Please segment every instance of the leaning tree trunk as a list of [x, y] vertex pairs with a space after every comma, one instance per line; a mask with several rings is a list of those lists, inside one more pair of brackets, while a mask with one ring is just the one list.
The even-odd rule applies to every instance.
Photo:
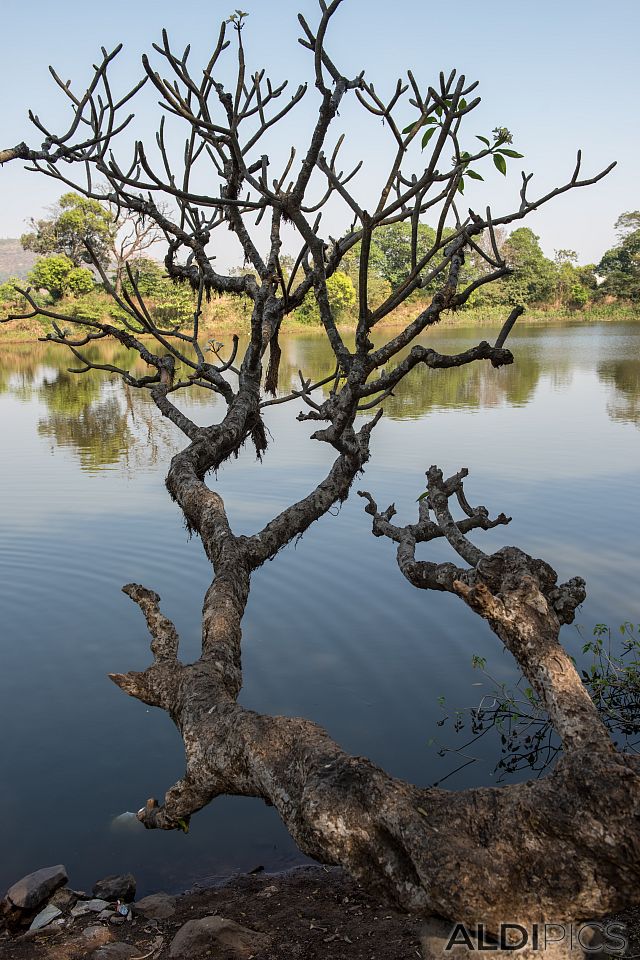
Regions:
[[[162, 805], [151, 799], [138, 816], [148, 828], [185, 829], [192, 814], [221, 794], [259, 797], [276, 809], [302, 851], [323, 863], [343, 865], [352, 875], [406, 909], [496, 927], [505, 918], [528, 922], [548, 918], [570, 920], [601, 916], [640, 899], [640, 769], [636, 760], [616, 752], [571, 662], [557, 639], [562, 624], [571, 622], [577, 605], [585, 598], [584, 582], [577, 578], [559, 586], [551, 566], [510, 547], [487, 557], [465, 537], [470, 530], [508, 522], [504, 515], [491, 522], [485, 508], [469, 508], [461, 486], [466, 470], [446, 481], [435, 467], [429, 471], [429, 499], [421, 504], [420, 522], [404, 529], [392, 526], [393, 507], [381, 515], [367, 493], [376, 535], [397, 540], [399, 569], [417, 587], [455, 592], [489, 624], [516, 659], [548, 711], [566, 750], [552, 774], [540, 781], [503, 787], [453, 791], [417, 787], [392, 777], [365, 758], [349, 756], [317, 725], [305, 719], [259, 715], [236, 702], [241, 686], [241, 627], [252, 571], [348, 493], [353, 478], [368, 458], [370, 424], [354, 434], [320, 487], [251, 537], [236, 537], [231, 532], [221, 498], [200, 479], [227, 447], [254, 429], [257, 413], [250, 390], [240, 392], [214, 439], [204, 433], [172, 461], [167, 487], [183, 509], [189, 527], [199, 532], [216, 574], [203, 606], [202, 656], [188, 666], [178, 661], [178, 638], [174, 625], [159, 612], [159, 596], [135, 583], [123, 588], [146, 614], [155, 662], [144, 672], [111, 677], [127, 693], [168, 711], [182, 734], [186, 755], [186, 775], [168, 791]], [[445, 536], [469, 567], [415, 561], [415, 543]], [[454, 523], [447, 502], [455, 493], [469, 516]]]

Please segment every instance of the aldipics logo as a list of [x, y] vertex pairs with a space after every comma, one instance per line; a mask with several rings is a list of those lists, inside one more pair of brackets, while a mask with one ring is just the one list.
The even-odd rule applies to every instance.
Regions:
[[526, 947], [536, 951], [544, 951], [562, 944], [568, 950], [581, 950], [587, 953], [602, 953], [617, 957], [623, 955], [628, 945], [625, 925], [614, 921], [600, 922], [594, 921], [578, 924], [554, 923], [531, 924], [530, 928], [516, 922], [504, 922], [498, 925], [497, 933], [490, 932], [483, 923], [471, 928], [458, 922], [452, 929], [444, 949], [449, 952], [457, 947], [464, 947], [470, 951], [517, 951]]

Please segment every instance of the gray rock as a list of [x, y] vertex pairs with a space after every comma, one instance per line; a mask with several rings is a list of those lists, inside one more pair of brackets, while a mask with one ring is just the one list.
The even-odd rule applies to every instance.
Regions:
[[133, 905], [134, 912], [148, 919], [166, 919], [175, 914], [175, 898], [163, 892], [160, 892], [143, 898]]
[[126, 917], [117, 913], [113, 913], [109, 919], [109, 923], [113, 925], [118, 925], [126, 923]]
[[139, 956], [139, 949], [129, 944], [118, 942], [102, 946], [92, 954], [93, 960], [131, 960], [132, 957]]
[[230, 952], [239, 960], [246, 960], [269, 943], [269, 937], [244, 927], [230, 920], [215, 916], [211, 916], [196, 920], [187, 921], [180, 929], [170, 945], [169, 956], [172, 958], [188, 960], [205, 955], [215, 949], [224, 949]]
[[109, 904], [108, 901], [101, 899], [94, 899], [87, 901], [80, 901], [71, 909], [71, 917], [77, 917], [89, 914], [90, 913], [99, 913], [108, 908]]
[[52, 893], [67, 882], [68, 878], [65, 867], [61, 864], [54, 866], [40, 869], [24, 877], [13, 885], [7, 892], [7, 897], [11, 904], [21, 909], [34, 910], [41, 906], [49, 897]]
[[93, 896], [101, 898], [109, 901], [122, 900], [128, 902], [134, 900], [136, 889], [136, 881], [132, 874], [109, 876], [97, 882], [93, 888]]
[[62, 916], [62, 911], [54, 905], [48, 904], [43, 910], [39, 912], [32, 922], [29, 928], [30, 931], [38, 930], [46, 926], [58, 917]]
[[109, 919], [116, 914], [114, 911], [110, 909], [105, 909], [98, 914], [98, 919], [105, 922], [110, 920]]

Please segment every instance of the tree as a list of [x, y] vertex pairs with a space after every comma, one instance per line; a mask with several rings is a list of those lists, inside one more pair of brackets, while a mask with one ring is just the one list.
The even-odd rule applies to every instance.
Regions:
[[0, 285], [0, 305], [2, 305], [2, 309], [19, 306], [26, 308], [27, 304], [22, 295], [17, 290], [21, 283], [20, 279], [16, 277], [10, 277]]
[[608, 295], [636, 302], [640, 300], [640, 211], [622, 213], [615, 224], [621, 242], [604, 254], [597, 269], [598, 274], [605, 278], [600, 290], [601, 294]]
[[539, 244], [539, 238], [530, 228], [524, 227], [513, 231], [506, 240], [502, 252], [513, 271], [512, 275], [505, 281], [504, 286], [507, 292], [508, 302], [523, 303], [548, 301], [554, 291], [555, 275], [554, 263], [544, 256]]
[[109, 264], [110, 253], [116, 230], [116, 222], [111, 212], [99, 200], [71, 191], [62, 195], [56, 207], [52, 209], [50, 217], [39, 220], [30, 219], [32, 231], [21, 236], [21, 243], [23, 248], [42, 255], [59, 254], [66, 256], [75, 267], [92, 262], [92, 258], [87, 249], [87, 243], [91, 246], [94, 255], [105, 267]]
[[[108, 369], [134, 388], [147, 390], [159, 410], [186, 438], [186, 446], [172, 460], [165, 483], [191, 531], [198, 534], [213, 568], [213, 580], [203, 601], [201, 657], [191, 664], [178, 660], [180, 637], [153, 590], [131, 582], [123, 590], [142, 609], [150, 632], [153, 663], [145, 670], [111, 677], [130, 696], [169, 712], [185, 740], [186, 772], [160, 803], [151, 799], [138, 815], [148, 829], [187, 830], [191, 816], [222, 793], [259, 797], [275, 807], [302, 850], [322, 862], [342, 864], [363, 882], [410, 910], [496, 927], [506, 916], [524, 921], [605, 915], [640, 899], [640, 768], [636, 759], [616, 751], [558, 636], [586, 594], [579, 576], [559, 585], [552, 566], [510, 546], [488, 556], [469, 540], [469, 534], [509, 522], [468, 503], [463, 487], [466, 469], [449, 478], [432, 466], [416, 523], [402, 528], [393, 524], [394, 507], [379, 511], [372, 495], [363, 492], [375, 534], [397, 542], [399, 571], [416, 587], [452, 593], [486, 621], [519, 663], [564, 744], [564, 757], [548, 777], [532, 783], [454, 793], [402, 783], [363, 758], [349, 756], [317, 725], [301, 718], [261, 716], [240, 704], [242, 622], [253, 574], [344, 498], [370, 457], [370, 440], [387, 398], [416, 366], [427, 371], [489, 362], [498, 367], [514, 362], [504, 342], [523, 307], [514, 307], [494, 345], [483, 341], [459, 354], [442, 354], [415, 341], [447, 311], [462, 308], [477, 289], [510, 275], [494, 234], [566, 191], [596, 182], [611, 169], [581, 180], [581, 156], [567, 182], [547, 194], [529, 199], [526, 174], [515, 209], [502, 215], [462, 213], [458, 205], [465, 178], [493, 164], [502, 173], [516, 152], [504, 126], [476, 142], [467, 120], [477, 106], [476, 85], [454, 72], [423, 88], [411, 73], [386, 102], [360, 72], [350, 80], [335, 64], [327, 45], [328, 28], [342, 0], [323, 1], [317, 30], [301, 15], [302, 45], [311, 51], [317, 111], [310, 141], [279, 166], [264, 151], [263, 136], [312, 94], [302, 85], [282, 104], [285, 85], [266, 83], [263, 72], [247, 73], [242, 37], [245, 16], [238, 10], [221, 29], [216, 47], [204, 69], [189, 66], [189, 50], [175, 53], [165, 32], [157, 49], [169, 78], [143, 57], [145, 80], [155, 86], [169, 114], [187, 128], [184, 168], [173, 169], [161, 127], [157, 164], [138, 142], [131, 159], [116, 159], [117, 140], [136, 90], [98, 99], [117, 49], [104, 55], [85, 94], [60, 86], [75, 108], [75, 126], [59, 135], [38, 122], [47, 142], [38, 150], [23, 144], [0, 152], [0, 162], [22, 158], [47, 176], [75, 176], [76, 189], [94, 198], [97, 179], [105, 182], [108, 199], [157, 222], [167, 241], [165, 268], [175, 282], [191, 285], [197, 295], [191, 332], [157, 327], [136, 284], [119, 294], [103, 272], [103, 281], [126, 316], [122, 328], [92, 318], [71, 318], [74, 334], [61, 330], [69, 317], [30, 298], [32, 310], [53, 322], [52, 342], [66, 346], [80, 362], [79, 370]], [[314, 425], [313, 439], [333, 448], [335, 460], [317, 486], [250, 535], [234, 534], [221, 497], [205, 479], [249, 441], [260, 459], [268, 449], [262, 411], [270, 404], [287, 402], [307, 408], [297, 417]], [[351, 95], [385, 127], [393, 145], [389, 170], [376, 197], [361, 199], [349, 185], [359, 169], [342, 174], [337, 160], [343, 137], [332, 138], [342, 100]], [[314, 384], [300, 372], [300, 387], [278, 394], [280, 324], [312, 292], [336, 365]], [[437, 215], [434, 239], [423, 253], [413, 229], [408, 269], [375, 309], [367, 299], [371, 249], [379, 230], [401, 222], [416, 224], [429, 210]], [[207, 356], [198, 336], [202, 298], [211, 294], [244, 294], [252, 304], [250, 339], [240, 357], [237, 339], [229, 356]], [[346, 254], [359, 243], [358, 320], [353, 347], [346, 344], [335, 322], [327, 288]], [[198, 425], [173, 402], [177, 391], [208, 389], [223, 396], [227, 410], [218, 424]], [[219, 229], [232, 228], [254, 273], [227, 276], [216, 269], [211, 247]], [[151, 372], [141, 378], [125, 365], [100, 364], [83, 350], [86, 344], [111, 337], [144, 359]], [[416, 306], [405, 326], [374, 346], [372, 334], [380, 320], [432, 284], [436, 292]], [[336, 240], [323, 235], [319, 217], [325, 202], [342, 200], [353, 227]], [[483, 254], [488, 272], [469, 283], [460, 279], [467, 252], [486, 231], [491, 242]], [[415, 559], [416, 545], [445, 539], [459, 558], [457, 565]], [[218, 79], [218, 65], [232, 32], [237, 58], [237, 76], [229, 92]], [[284, 223], [298, 238], [299, 252], [286, 282], [279, 261]], [[204, 197], [188, 184], [202, 181], [203, 164], [219, 186]], [[267, 242], [253, 230], [254, 220], [267, 218]], [[178, 215], [162, 213], [155, 198], [169, 199]], [[454, 521], [449, 505], [453, 497], [465, 516]], [[532, 233], [525, 233], [522, 247], [535, 250]]]
[[[122, 285], [127, 273], [127, 265], [135, 265], [145, 259], [144, 254], [157, 243], [161, 235], [158, 225], [152, 220], [134, 211], [123, 210], [116, 205], [112, 205], [110, 213], [114, 227], [110, 234], [109, 251], [114, 271], [114, 286], [117, 293], [121, 293]], [[161, 212], [166, 212], [166, 208], [160, 206]]]
[[95, 284], [93, 274], [87, 268], [75, 267], [70, 259], [64, 255], [51, 255], [38, 260], [28, 275], [29, 282], [38, 289], [45, 289], [54, 301], [58, 301], [67, 293], [78, 296], [91, 291]]
[[[351, 277], [343, 271], [338, 270], [326, 279], [326, 287], [329, 306], [335, 319], [339, 320], [343, 318], [345, 313], [356, 305], [356, 291]], [[316, 300], [310, 292], [296, 312], [297, 317], [304, 323], [321, 325], [321, 315]]]
[[574, 250], [561, 249], [556, 251], [555, 260], [556, 271], [555, 290], [556, 302], [574, 308], [584, 307], [589, 301], [597, 288], [594, 265], [582, 266], [577, 265], [578, 255]]
[[124, 288], [130, 295], [134, 295], [136, 290], [145, 298], [152, 302], [156, 312], [162, 311], [173, 316], [168, 319], [177, 319], [181, 322], [186, 322], [193, 316], [194, 304], [194, 293], [189, 285], [175, 285], [158, 262], [147, 258], [138, 258], [128, 264], [128, 275], [123, 281], [120, 291]]
[[66, 256], [76, 267], [93, 262], [87, 244], [105, 269], [112, 265], [114, 272], [114, 285], [119, 293], [126, 271], [126, 264], [138, 259], [156, 243], [160, 236], [160, 229], [156, 223], [135, 211], [130, 211], [108, 202], [86, 197], [76, 192], [68, 192], [62, 195], [48, 218], [29, 220], [32, 231], [21, 236], [22, 248], [44, 255], [59, 254]]

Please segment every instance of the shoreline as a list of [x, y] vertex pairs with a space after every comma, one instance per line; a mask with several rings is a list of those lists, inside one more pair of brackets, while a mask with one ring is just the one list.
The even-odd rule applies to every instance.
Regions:
[[[293, 867], [274, 873], [245, 873], [171, 895], [158, 891], [130, 904], [125, 916], [116, 911], [82, 910], [80, 895], [74, 893], [70, 907], [69, 888], [59, 889], [50, 899], [62, 906], [61, 916], [40, 930], [11, 936], [0, 931], [0, 960], [136, 960], [194, 960], [213, 956], [222, 960], [320, 960], [405, 960], [414, 956], [424, 959], [439, 955], [453, 923], [402, 913], [363, 889], [340, 868], [312, 864]], [[640, 947], [640, 911], [636, 909], [610, 919], [625, 925], [628, 944], [624, 956], [636, 956]]]
[[[146, 957], [150, 960], [167, 960], [174, 957], [196, 958], [216, 956], [220, 960], [245, 960], [249, 955], [259, 960], [343, 960], [403, 960], [420, 954], [420, 930], [425, 920], [402, 913], [369, 894], [339, 868], [314, 865], [300, 865], [277, 873], [240, 874], [204, 887], [195, 886], [179, 894], [154, 893], [132, 904], [129, 915], [117, 921], [95, 912], [79, 913], [78, 908], [63, 907], [63, 914], [43, 929], [11, 936], [0, 931], [0, 960], [80, 960], [86, 956], [100, 960], [125, 960]], [[66, 890], [60, 890], [50, 900], [62, 904]], [[184, 955], [175, 945], [188, 939]], [[205, 933], [207, 942], [199, 945], [197, 936]]]
[[[524, 327], [585, 326], [596, 323], [629, 323], [640, 322], [640, 309], [622, 308], [563, 313], [531, 309], [519, 318], [516, 325], [517, 329]], [[425, 332], [435, 329], [457, 330], [498, 329], [502, 327], [508, 313], [474, 311], [470, 310], [445, 316], [432, 326], [425, 328]], [[25, 321], [0, 322], [0, 343], [11, 345], [44, 342], [49, 326], [33, 318]], [[249, 330], [249, 322], [230, 312], [228, 316], [205, 317], [201, 324], [202, 340], [208, 335], [220, 333], [236, 333], [240, 336], [247, 335]], [[280, 336], [295, 336], [324, 333], [324, 328], [319, 324], [306, 324], [290, 319], [284, 321]], [[399, 316], [392, 316], [382, 321], [376, 326], [376, 330], [398, 330], [404, 327], [414, 311], [408, 311]], [[355, 334], [356, 322], [336, 324], [340, 334]], [[143, 333], [139, 335], [143, 339], [153, 339], [151, 335]]]

